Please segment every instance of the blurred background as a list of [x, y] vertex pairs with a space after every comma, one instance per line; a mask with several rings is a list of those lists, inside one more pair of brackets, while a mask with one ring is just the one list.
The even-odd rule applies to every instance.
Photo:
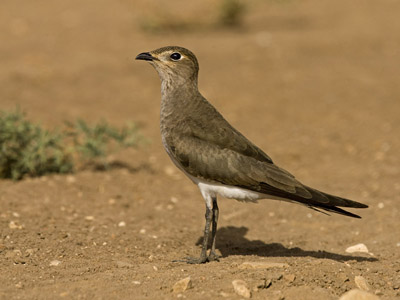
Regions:
[[[189, 48], [197, 55], [200, 62], [200, 88], [203, 94], [237, 127], [279, 161], [281, 156], [290, 156], [294, 164], [314, 161], [313, 155], [303, 155], [310, 151], [318, 151], [320, 160], [330, 160], [323, 155], [331, 155], [346, 160], [347, 170], [356, 173], [361, 164], [377, 176], [373, 161], [386, 162], [393, 167], [389, 154], [394, 152], [393, 142], [399, 127], [400, 101], [398, 83], [400, 76], [400, 20], [397, 16], [398, 1], [296, 1], [286, 0], [250, 1], [226, 0], [189, 3], [182, 1], [54, 1], [11, 1], [3, 0], [0, 12], [0, 110], [11, 110], [18, 106], [28, 113], [28, 117], [47, 126], [58, 126], [65, 120], [80, 118], [92, 122], [103, 118], [116, 125], [131, 121], [139, 123], [145, 136], [152, 140], [156, 157], [161, 147], [158, 130], [159, 98], [159, 79], [152, 68], [133, 59], [139, 53], [167, 45], [179, 45]], [[167, 158], [161, 151], [161, 159]]]
[[[222, 220], [221, 226], [249, 226], [248, 238], [308, 248], [339, 252], [345, 246], [324, 232], [342, 231], [346, 245], [361, 240], [376, 248], [373, 252], [386, 254], [386, 266], [390, 266], [400, 242], [392, 233], [398, 230], [400, 179], [400, 87], [400, 2], [393, 0], [322, 1], [318, 0], [256, 0], [252, 1], [226, 0], [183, 1], [133, 0], [62, 1], [46, 0], [1, 0], [0, 8], [0, 111], [11, 111], [20, 106], [29, 119], [51, 130], [63, 125], [65, 120], [82, 119], [90, 123], [103, 119], [116, 127], [134, 121], [147, 141], [136, 149], [124, 149], [110, 157], [129, 167], [100, 173], [93, 170], [78, 171], [73, 177], [54, 177], [16, 183], [2, 181], [3, 220], [8, 223], [16, 210], [23, 216], [42, 216], [37, 220], [19, 220], [33, 231], [14, 240], [16, 244], [35, 240], [36, 232], [50, 221], [59, 218], [59, 228], [78, 231], [88, 222], [83, 216], [94, 216], [101, 233], [89, 231], [83, 244], [92, 247], [92, 240], [103, 239], [111, 247], [113, 241], [134, 239], [139, 244], [153, 246], [138, 230], [145, 229], [175, 248], [175, 254], [167, 249], [154, 259], [160, 262], [172, 260], [188, 247], [197, 255], [195, 242], [200, 235], [203, 222], [203, 205], [198, 189], [174, 167], [162, 148], [159, 133], [160, 81], [154, 69], [142, 61], [133, 60], [138, 53], [169, 45], [182, 46], [194, 51], [200, 63], [199, 90], [233, 125], [270, 155], [277, 164], [293, 173], [305, 184], [369, 204], [371, 209], [360, 212], [364, 219], [358, 223], [337, 217], [328, 219], [306, 209], [270, 201], [260, 206], [248, 206], [229, 200], [220, 201], [221, 211], [230, 217]], [[127, 232], [108, 232], [102, 224], [121, 224], [127, 223]], [[136, 250], [118, 250], [114, 247], [109, 250], [137, 258]], [[379, 287], [392, 296], [397, 292], [383, 281]], [[61, 223], [68, 211], [75, 223]], [[143, 248], [140, 260], [147, 262], [147, 250]], [[95, 253], [105, 263], [109, 258], [101, 252]], [[345, 292], [339, 282], [335, 293]], [[325, 228], [320, 231], [320, 224], [327, 221]], [[36, 254], [43, 260], [46, 254]], [[51, 238], [47, 247], [52, 250]]]

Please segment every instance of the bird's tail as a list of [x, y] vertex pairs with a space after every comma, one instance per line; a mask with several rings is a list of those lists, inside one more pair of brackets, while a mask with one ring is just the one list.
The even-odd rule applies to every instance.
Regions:
[[319, 209], [340, 214], [351, 217], [358, 218], [362, 218], [355, 214], [349, 212], [338, 207], [364, 208], [368, 208], [368, 205], [344, 198], [319, 191], [309, 187], [306, 187], [312, 196], [312, 199], [305, 199], [301, 197], [296, 197], [293, 200], [300, 202], [310, 207], [319, 211]]
[[309, 187], [303, 185], [302, 187], [308, 191], [311, 197], [304, 197], [304, 192], [293, 193], [282, 190], [265, 183], [261, 183], [261, 192], [273, 196], [277, 197], [279, 199], [283, 200], [297, 203], [302, 204], [317, 211], [322, 212], [321, 210], [332, 212], [355, 218], [362, 218], [355, 214], [349, 212], [338, 207], [365, 208], [369, 206], [368, 205], [344, 198], [325, 193]]

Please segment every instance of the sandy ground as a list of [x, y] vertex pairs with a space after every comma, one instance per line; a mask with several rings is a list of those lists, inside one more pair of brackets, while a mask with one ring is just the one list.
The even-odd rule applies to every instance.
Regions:
[[[2, 0], [0, 6], [0, 110], [13, 110], [17, 104], [27, 112], [29, 118], [52, 128], [79, 117], [92, 122], [104, 118], [116, 126], [132, 120], [142, 125], [142, 132], [151, 142], [134, 150], [123, 150], [109, 159], [126, 164], [107, 171], [82, 170], [72, 175], [52, 175], [15, 182], [0, 180], [0, 299], [240, 299], [233, 289], [232, 280], [244, 280], [255, 299], [338, 299], [343, 293], [356, 287], [355, 276], [362, 276], [368, 283], [370, 292], [385, 300], [400, 297], [400, 181], [400, 87], [400, 33], [399, 2], [390, 0], [374, 1], [254, 1], [248, 5], [242, 29], [216, 28], [217, 4], [210, 0], [189, 4], [185, 1], [52, 1], [48, 0], [28, 1]], [[368, 204], [370, 209], [353, 211], [362, 215], [361, 221], [336, 215], [326, 216], [300, 206], [276, 201], [263, 201], [258, 204], [246, 204], [220, 198], [220, 219], [217, 244], [222, 260], [204, 265], [188, 265], [171, 261], [182, 257], [198, 255], [204, 222], [204, 204], [198, 189], [174, 167], [162, 148], [158, 129], [160, 93], [159, 79], [151, 66], [133, 59], [138, 53], [173, 44], [187, 47], [197, 54], [201, 66], [199, 83], [202, 92], [232, 124], [268, 153], [277, 164], [287, 169], [308, 185]], [[241, 269], [243, 262], [285, 263], [281, 267], [258, 269]], [[193, 287], [183, 292], [172, 292], [173, 283], [190, 276]], [[360, 243], [366, 244], [369, 253], [347, 253], [345, 248]], [[158, 32], [142, 29], [158, 22], [167, 22]]]

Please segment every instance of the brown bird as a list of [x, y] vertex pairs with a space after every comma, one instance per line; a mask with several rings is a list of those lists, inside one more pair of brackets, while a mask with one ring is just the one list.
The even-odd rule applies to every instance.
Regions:
[[[301, 204], [318, 211], [323, 210], [357, 218], [361, 217], [338, 207], [367, 208], [367, 205], [322, 192], [302, 184], [290, 173], [274, 164], [270, 157], [229, 124], [219, 112], [201, 95], [198, 89], [198, 76], [199, 66], [195, 55], [187, 49], [175, 46], [170, 46], [138, 54], [136, 59], [148, 61], [157, 71], [161, 80], [161, 110], [160, 125], [162, 141], [166, 151], [175, 165], [198, 186], [206, 204], [206, 221], [200, 258], [188, 258], [178, 261], [184, 261], [188, 263], [202, 263], [219, 259], [215, 251], [217, 226], [219, 212], [217, 204], [217, 195], [246, 202], [256, 202], [260, 199], [277, 199]], [[210, 255], [206, 256], [210, 230], [212, 225], [212, 243]]]

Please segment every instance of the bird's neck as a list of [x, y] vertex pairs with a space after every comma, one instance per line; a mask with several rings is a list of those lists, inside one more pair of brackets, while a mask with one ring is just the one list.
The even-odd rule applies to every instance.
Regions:
[[161, 85], [161, 90], [162, 102], [166, 102], [164, 104], [174, 105], [178, 105], [188, 101], [195, 96], [199, 94], [197, 83], [197, 80], [186, 80], [180, 79], [176, 80], [172, 79], [163, 79]]
[[201, 94], [199, 93], [197, 85], [197, 81], [189, 81], [175, 82], [171, 84], [162, 80], [161, 99], [161, 121], [162, 123], [171, 121], [176, 120], [185, 115], [184, 111], [190, 111], [194, 104], [196, 105], [197, 100], [201, 98]]
[[193, 79], [187, 79], [177, 76], [169, 76], [165, 78], [164, 78], [160, 76], [161, 80], [161, 92], [162, 96], [172, 94], [178, 92], [198, 92], [197, 79], [191, 80]]

